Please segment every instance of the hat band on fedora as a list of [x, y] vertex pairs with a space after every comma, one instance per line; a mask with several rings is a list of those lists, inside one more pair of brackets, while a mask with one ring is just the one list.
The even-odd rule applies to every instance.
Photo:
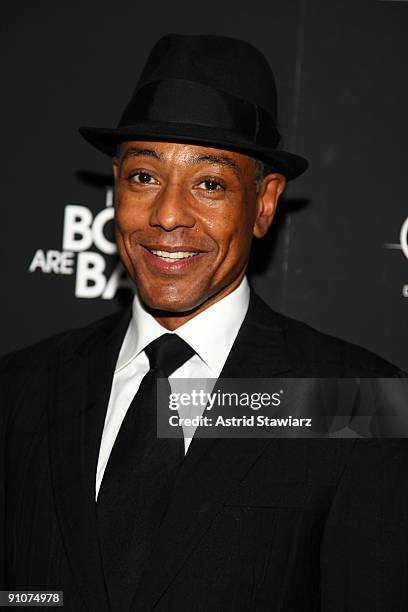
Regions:
[[142, 121], [155, 121], [169, 123], [188, 124], [232, 131], [255, 144], [264, 145], [275, 147], [281, 138], [272, 119], [266, 111], [258, 106], [221, 91], [196, 82], [182, 79], [169, 78], [149, 83], [137, 90], [125, 110], [119, 123], [118, 128], [130, 127]]

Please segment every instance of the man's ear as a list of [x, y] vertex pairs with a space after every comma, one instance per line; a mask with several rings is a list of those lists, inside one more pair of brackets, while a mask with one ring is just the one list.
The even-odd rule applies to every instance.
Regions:
[[253, 233], [255, 237], [260, 238], [266, 234], [272, 222], [276, 209], [279, 198], [286, 186], [286, 179], [281, 173], [273, 173], [268, 175], [263, 179], [257, 199], [257, 216], [254, 224]]

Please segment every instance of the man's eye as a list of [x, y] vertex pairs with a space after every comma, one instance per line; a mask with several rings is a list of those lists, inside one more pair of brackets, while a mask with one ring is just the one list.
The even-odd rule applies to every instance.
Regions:
[[144, 184], [152, 184], [154, 180], [155, 180], [153, 176], [146, 172], [145, 172], [140, 171], [135, 173], [131, 174], [129, 178], [131, 182], [139, 183]]
[[205, 190], [208, 191], [219, 191], [223, 189], [223, 185], [217, 181], [212, 179], [208, 179], [203, 181], [198, 185], [202, 185]]

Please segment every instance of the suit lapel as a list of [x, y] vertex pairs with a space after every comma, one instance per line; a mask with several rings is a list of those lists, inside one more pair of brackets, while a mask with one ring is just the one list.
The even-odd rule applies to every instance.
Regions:
[[97, 531], [95, 493], [95, 477], [100, 443], [109, 397], [112, 378], [117, 357], [131, 313], [127, 311], [118, 321], [116, 317], [107, 326], [98, 328], [90, 338], [75, 351], [62, 347], [56, 368], [54, 392], [49, 411], [50, 460], [57, 514], [70, 566], [84, 598], [90, 608], [106, 612], [110, 610], [101, 559]]
[[[278, 449], [278, 441], [271, 439], [214, 439], [194, 438], [182, 466], [173, 495], [172, 502], [157, 536], [151, 557], [140, 582], [131, 607], [131, 612], [147, 612], [152, 609], [173, 580], [232, 491], [268, 446]], [[249, 310], [221, 374], [220, 378], [265, 378], [291, 374], [292, 370], [284, 334], [279, 318], [256, 295], [251, 295]]]

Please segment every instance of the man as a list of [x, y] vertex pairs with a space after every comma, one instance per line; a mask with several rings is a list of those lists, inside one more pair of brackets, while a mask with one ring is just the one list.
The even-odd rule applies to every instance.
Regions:
[[172, 440], [156, 439], [153, 394], [157, 378], [187, 377], [204, 378], [338, 377], [401, 377], [398, 369], [362, 349], [327, 336], [270, 310], [248, 287], [245, 275], [252, 240], [267, 233], [286, 180], [298, 176], [308, 166], [302, 158], [278, 149], [274, 79], [266, 60], [256, 49], [242, 41], [220, 37], [167, 35], [156, 44], [117, 129], [81, 128], [83, 137], [112, 156], [116, 190], [116, 236], [120, 257], [138, 289], [132, 309], [79, 330], [62, 334], [2, 360], [2, 484], [2, 589], [63, 590], [65, 610], [104, 612], [141, 611], [323, 611], [406, 610], [407, 516], [406, 478], [408, 457], [405, 443], [391, 440], [301, 439], [198, 439]]

